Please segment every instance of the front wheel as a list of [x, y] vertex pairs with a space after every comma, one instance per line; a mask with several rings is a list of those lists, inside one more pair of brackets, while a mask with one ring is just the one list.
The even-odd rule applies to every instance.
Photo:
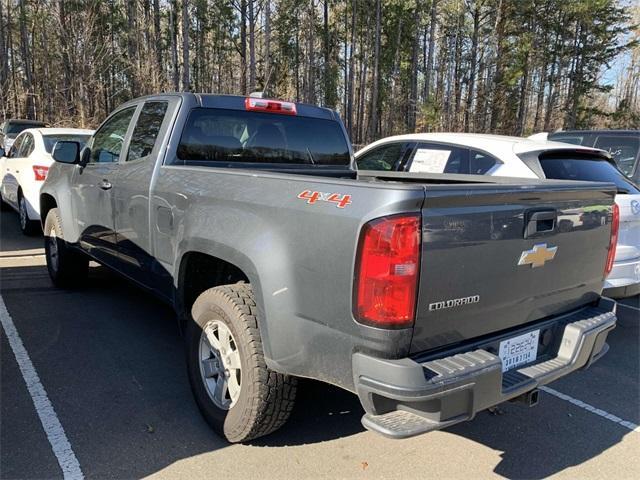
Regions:
[[0, 184], [0, 211], [7, 211], [11, 210], [10, 205], [4, 200], [2, 192], [2, 188]]
[[62, 229], [62, 223], [59, 212], [57, 208], [53, 208], [48, 213], [45, 222], [44, 232], [45, 238], [45, 251], [47, 267], [51, 279], [56, 286], [64, 288], [72, 288], [80, 285], [87, 279], [89, 260], [87, 256], [69, 246], [65, 240], [64, 233]]
[[29, 219], [26, 198], [20, 194], [19, 201], [19, 213], [20, 229], [24, 235], [33, 235], [37, 233], [40, 229], [39, 222], [34, 221]]
[[197, 403], [204, 417], [216, 432], [231, 442], [243, 442], [269, 434], [281, 427], [287, 420], [293, 407], [296, 393], [296, 378], [269, 370], [266, 365], [256, 318], [257, 310], [251, 286], [247, 284], [237, 284], [212, 288], [202, 293], [197, 299], [192, 308], [193, 321], [189, 323], [186, 333], [187, 364], [190, 382]]

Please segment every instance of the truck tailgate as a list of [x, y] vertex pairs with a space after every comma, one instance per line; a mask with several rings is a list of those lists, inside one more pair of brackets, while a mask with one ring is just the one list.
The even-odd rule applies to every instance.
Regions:
[[421, 273], [414, 334], [411, 345], [411, 353], [423, 352], [505, 330], [568, 311], [597, 300], [602, 288], [610, 237], [611, 212], [615, 190], [612, 185], [581, 182], [555, 182], [548, 185], [508, 185], [446, 186], [428, 185], [423, 212]]

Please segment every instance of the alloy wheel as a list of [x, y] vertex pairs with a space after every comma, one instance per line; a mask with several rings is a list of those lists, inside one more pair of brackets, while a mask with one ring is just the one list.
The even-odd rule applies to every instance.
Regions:
[[201, 378], [209, 396], [216, 406], [224, 410], [228, 410], [233, 407], [238, 400], [241, 388], [242, 377], [240, 355], [235, 339], [226, 324], [219, 320], [211, 320], [203, 328], [200, 341], [199, 354]]

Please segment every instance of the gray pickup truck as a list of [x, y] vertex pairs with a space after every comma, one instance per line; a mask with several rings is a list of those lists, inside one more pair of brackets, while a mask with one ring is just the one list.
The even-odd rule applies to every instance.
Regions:
[[107, 266], [173, 305], [185, 337], [188, 372], [195, 399], [206, 420], [231, 442], [247, 441], [277, 430], [286, 421], [294, 405], [297, 377], [307, 377], [334, 384], [357, 394], [365, 410], [363, 425], [392, 438], [409, 437], [471, 419], [479, 411], [511, 399], [536, 404], [539, 386], [591, 364], [607, 351], [606, 337], [615, 324], [615, 303], [599, 295], [616, 245], [615, 187], [611, 184], [442, 175], [422, 176], [393, 173], [359, 175], [355, 170], [351, 146], [338, 115], [329, 109], [280, 101], [220, 95], [168, 94], [137, 99], [123, 105], [108, 117], [82, 151], [75, 142], [59, 142], [40, 199], [48, 269], [54, 283], [65, 288], [85, 284], [90, 258]]

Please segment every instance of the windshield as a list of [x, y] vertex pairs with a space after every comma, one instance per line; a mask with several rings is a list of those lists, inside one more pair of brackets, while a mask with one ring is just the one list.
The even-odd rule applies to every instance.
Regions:
[[600, 135], [596, 140], [594, 146], [609, 152], [622, 172], [628, 176], [632, 175], [640, 146], [640, 136], [636, 137], [632, 136], [606, 136]]
[[613, 183], [617, 186], [620, 193], [639, 194], [640, 190], [632, 183], [611, 163], [605, 159], [588, 156], [582, 157], [574, 154], [567, 156], [556, 154], [546, 155], [542, 154], [539, 159], [546, 178], [553, 179], [608, 182]]
[[236, 163], [243, 162], [269, 164], [309, 164], [318, 165], [349, 166], [351, 160], [347, 140], [340, 123], [336, 121], [291, 115], [206, 108], [197, 108], [191, 112], [184, 128], [178, 148], [177, 155], [180, 160], [192, 162], [207, 162]]
[[81, 149], [83, 148], [90, 137], [90, 135], [70, 134], [59, 134], [57, 135], [43, 135], [45, 149], [48, 153], [52, 153], [53, 149], [55, 145], [58, 141], [74, 141], [79, 143]]

